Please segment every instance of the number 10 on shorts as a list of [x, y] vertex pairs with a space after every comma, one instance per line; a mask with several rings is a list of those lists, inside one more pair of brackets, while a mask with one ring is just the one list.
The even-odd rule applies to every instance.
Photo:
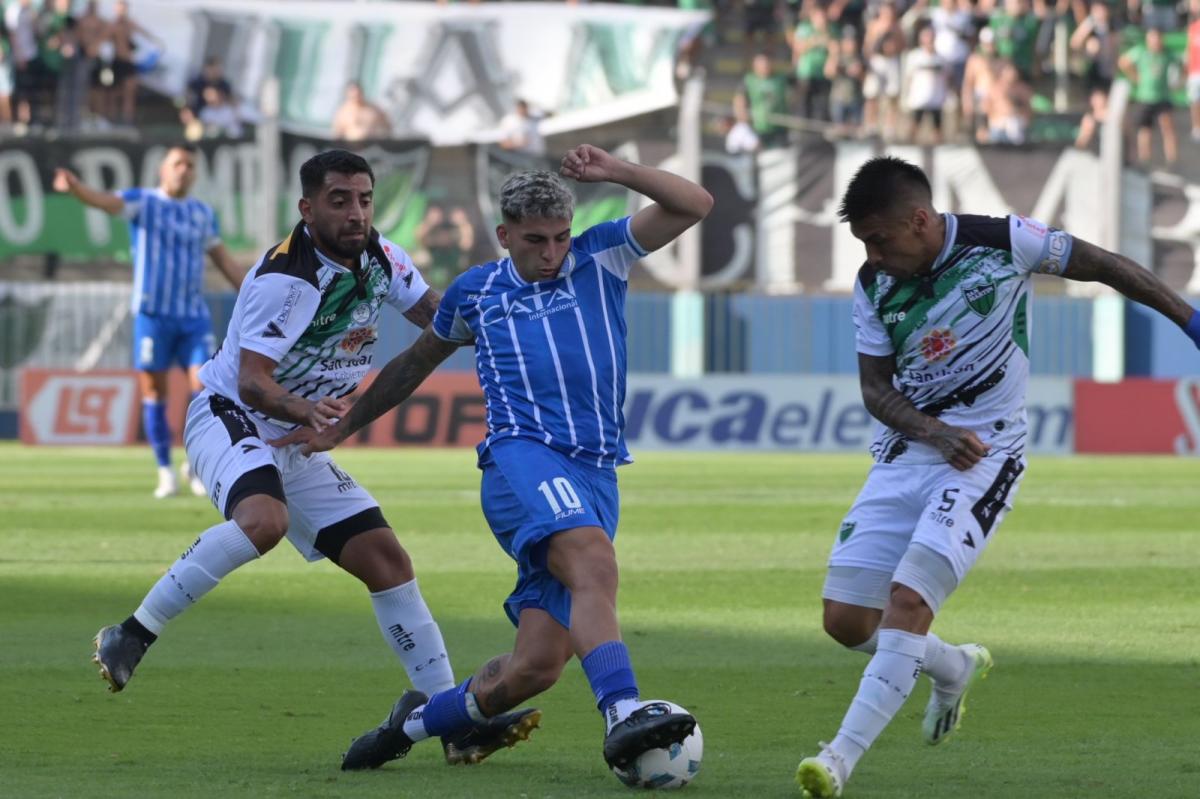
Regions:
[[582, 503], [572, 485], [565, 477], [560, 476], [548, 481], [542, 481], [537, 487], [547, 501], [556, 519], [582, 512]]

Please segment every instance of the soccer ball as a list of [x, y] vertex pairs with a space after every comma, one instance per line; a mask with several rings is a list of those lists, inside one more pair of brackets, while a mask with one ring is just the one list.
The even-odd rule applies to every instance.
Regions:
[[[699, 772], [703, 751], [703, 737], [698, 723], [693, 732], [680, 743], [672, 744], [669, 748], [655, 749], [645, 752], [626, 770], [613, 769], [614, 774], [627, 786], [636, 788], [659, 789], [675, 789], [684, 787], [692, 781]], [[684, 708], [673, 703], [661, 700], [643, 703], [668, 705], [672, 713], [689, 713]]]

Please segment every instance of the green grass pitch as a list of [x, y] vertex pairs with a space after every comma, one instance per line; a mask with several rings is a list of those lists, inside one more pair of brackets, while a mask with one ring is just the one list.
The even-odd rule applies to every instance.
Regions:
[[[155, 579], [218, 515], [202, 497], [153, 501], [150, 453], [129, 449], [30, 449], [7, 443], [0, 455], [0, 797], [618, 797], [629, 793], [605, 768], [600, 753], [602, 724], [577, 664], [537, 703], [546, 714], [532, 741], [474, 768], [445, 767], [438, 745], [426, 744], [376, 772], [345, 774], [337, 769], [348, 740], [380, 721], [407, 681], [382, 639], [363, 588], [327, 563], [306, 565], [287, 543], [237, 573], [167, 630], [124, 693], [110, 696], [89, 660], [95, 630], [129, 614]], [[1200, 462], [1180, 459], [1036, 459], [1032, 461], [1013, 513], [934, 628], [947, 640], [986, 642], [998, 665], [974, 696], [961, 733], [936, 750], [921, 743], [920, 715], [929, 691], [925, 679], [851, 779], [846, 797], [1198, 797], [1200, 788]], [[688, 797], [792, 797], [797, 761], [834, 734], [866, 661], [822, 636], [819, 594], [828, 547], [869, 466], [864, 456], [645, 453], [622, 472], [620, 616], [645, 698], [670, 698], [695, 712], [706, 736], [704, 766]], [[442, 627], [459, 675], [511, 645], [512, 631], [499, 608], [515, 573], [486, 530], [478, 506], [478, 478], [471, 451], [361, 450], [339, 452], [339, 463], [373, 492], [414, 558], [424, 593]]]

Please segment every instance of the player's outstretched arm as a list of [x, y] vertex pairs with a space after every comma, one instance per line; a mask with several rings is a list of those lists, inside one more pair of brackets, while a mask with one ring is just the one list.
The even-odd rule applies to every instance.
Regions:
[[968, 470], [988, 454], [988, 447], [970, 430], [948, 425], [936, 418], [922, 412], [893, 385], [892, 378], [895, 372], [895, 355], [877, 356], [858, 353], [860, 383], [865, 407], [871, 415], [886, 425], [910, 438], [934, 446], [952, 466], [962, 471]]
[[124, 210], [125, 204], [124, 200], [118, 195], [92, 188], [83, 183], [73, 171], [63, 168], [56, 168], [52, 185], [55, 190], [61, 193], [68, 193], [75, 197], [85, 204], [103, 211], [111, 215], [118, 215]]
[[304, 455], [332, 449], [351, 435], [408, 398], [432, 371], [459, 347], [457, 343], [444, 340], [434, 333], [432, 327], [427, 327], [411, 346], [391, 360], [381, 371], [373, 383], [338, 422], [324, 429], [299, 428], [280, 438], [268, 442], [276, 447], [297, 443], [303, 444], [301, 451]]
[[611, 182], [624, 186], [653, 200], [653, 204], [636, 213], [631, 220], [631, 232], [639, 244], [647, 251], [654, 251], [668, 244], [689, 228], [707, 216], [713, 205], [713, 198], [705, 189], [689, 180], [665, 171], [625, 161], [614, 157], [600, 148], [583, 143], [569, 151], [562, 160], [560, 170], [563, 175], [581, 182]]
[[219, 243], [209, 249], [208, 253], [214, 264], [236, 291], [240, 288], [247, 271], [238, 265], [223, 244]]
[[1078, 281], [1099, 282], [1109, 286], [1125, 296], [1157, 311], [1181, 327], [1200, 348], [1200, 313], [1179, 296], [1151, 271], [1130, 259], [1079, 239], [1075, 238], [1063, 277]]

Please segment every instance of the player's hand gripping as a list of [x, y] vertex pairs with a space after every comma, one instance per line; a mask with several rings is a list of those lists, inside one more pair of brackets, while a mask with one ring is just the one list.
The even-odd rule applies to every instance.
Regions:
[[562, 175], [583, 183], [612, 181], [619, 167], [622, 162], [605, 151], [590, 144], [581, 144], [569, 151], [562, 159], [560, 171]]
[[68, 169], [62, 168], [55, 169], [52, 185], [55, 191], [62, 193], [69, 193], [80, 182], [78, 177], [75, 173]]
[[300, 452], [306, 456], [314, 453], [333, 449], [341, 440], [333, 431], [338, 420], [352, 406], [349, 400], [342, 398], [325, 397], [312, 404], [312, 408], [306, 418], [307, 426], [298, 427], [281, 437], [267, 440], [270, 445], [280, 448], [295, 444], [301, 445]]
[[975, 433], [964, 428], [945, 425], [926, 440], [928, 443], [937, 448], [949, 464], [961, 471], [969, 470], [988, 454], [990, 448], [981, 441]]
[[333, 427], [328, 427], [320, 433], [309, 427], [298, 427], [283, 436], [275, 439], [268, 439], [267, 443], [275, 447], [280, 448], [295, 444], [300, 445], [300, 454], [306, 456], [319, 452], [328, 451], [334, 448], [340, 441], [332, 434]]
[[324, 397], [313, 403], [306, 417], [305, 422], [312, 429], [319, 432], [337, 423], [340, 419], [351, 407], [350, 401], [344, 398]]

